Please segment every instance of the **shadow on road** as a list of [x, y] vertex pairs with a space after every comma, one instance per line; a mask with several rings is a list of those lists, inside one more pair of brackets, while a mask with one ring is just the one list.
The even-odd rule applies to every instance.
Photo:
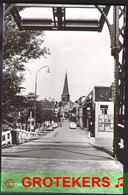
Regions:
[[113, 157], [115, 157], [113, 155], [113, 151], [112, 151], [109, 149], [103, 147], [97, 146], [93, 144], [89, 143], [91, 146], [99, 151], [105, 152], [106, 153]]
[[[7, 153], [6, 153], [1, 156], [12, 157], [26, 157], [25, 153], [29, 153], [29, 157], [32, 155], [33, 158], [33, 151], [34, 152], [42, 152], [43, 159], [44, 157], [45, 159], [45, 153], [46, 151], [50, 151], [52, 153], [59, 151], [61, 151], [61, 153], [65, 153], [70, 153], [70, 155], [71, 159], [75, 157], [77, 159], [77, 155], [82, 155], [80, 156], [82, 157], [78, 156], [79, 159], [83, 159], [83, 157], [89, 159], [89, 157], [94, 157], [95, 159], [99, 159], [99, 158], [103, 160], [104, 159], [108, 160], [112, 160], [112, 158], [108, 156], [104, 156], [106, 155], [103, 153], [103, 155], [97, 153], [97, 151], [101, 151], [104, 152], [112, 156], [109, 152], [109, 151], [104, 149], [103, 147], [99, 147], [92, 144], [89, 144], [92, 146], [88, 147], [77, 147], [79, 148], [70, 147], [69, 149], [64, 146], [56, 146], [52, 145], [48, 147], [36, 148], [32, 149], [29, 145], [29, 149], [28, 147], [23, 150], [22, 151], [22, 147], [19, 153], [19, 150], [14, 152], [14, 151]], [[68, 154], [68, 158], [69, 158], [69, 154]], [[94, 150], [91, 149], [94, 148]], [[31, 155], [30, 152], [31, 152], [32, 152]], [[39, 156], [40, 158], [41, 156], [41, 155]], [[54, 157], [57, 158], [57, 157], [58, 156]], [[75, 153], [75, 156], [74, 155]], [[50, 156], [49, 157], [50, 159]]]

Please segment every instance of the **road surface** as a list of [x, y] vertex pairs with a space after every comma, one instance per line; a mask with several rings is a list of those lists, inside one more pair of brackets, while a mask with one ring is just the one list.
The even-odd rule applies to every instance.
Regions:
[[102, 139], [97, 140], [94, 138], [89, 139], [87, 133], [78, 128], [76, 129], [69, 129], [69, 123], [67, 120], [62, 123], [62, 127], [59, 127], [54, 130], [39, 136], [38, 139], [19, 145], [14, 146], [9, 148], [2, 149], [2, 172], [83, 172], [123, 172], [123, 166], [111, 156], [109, 150], [112, 146], [112, 140], [108, 140]]

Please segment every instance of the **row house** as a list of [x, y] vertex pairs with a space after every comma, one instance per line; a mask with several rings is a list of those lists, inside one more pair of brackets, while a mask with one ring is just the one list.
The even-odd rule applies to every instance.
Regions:
[[113, 84], [111, 87], [97, 86], [95, 86], [93, 90], [86, 96], [85, 100], [80, 102], [78, 101], [79, 106], [78, 107], [78, 116], [77, 125], [80, 126], [81, 129], [84, 129], [90, 132], [90, 135], [93, 137], [111, 137], [113, 136], [114, 122], [114, 109], [113, 90]]

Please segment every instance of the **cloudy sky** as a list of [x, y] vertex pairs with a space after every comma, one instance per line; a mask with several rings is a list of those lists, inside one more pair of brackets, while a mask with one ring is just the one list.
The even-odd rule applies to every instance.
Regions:
[[50, 48], [51, 55], [47, 56], [47, 60], [43, 57], [40, 59], [31, 62], [26, 65], [29, 70], [25, 74], [25, 81], [22, 86], [24, 86], [26, 89], [25, 93], [34, 92], [35, 82], [35, 76], [38, 69], [46, 65], [50, 67], [50, 74], [48, 74], [46, 68], [42, 69], [38, 74], [38, 80], [37, 93], [41, 99], [48, 97], [54, 98], [55, 100], [60, 101], [64, 83], [65, 74], [67, 69], [69, 89], [70, 96], [72, 101], [76, 100], [80, 97], [84, 95], [86, 96], [92, 90], [94, 86], [110, 86], [114, 79], [114, 61], [111, 55], [110, 44], [110, 38], [107, 26], [105, 24], [103, 31], [100, 33], [96, 32], [72, 31], [73, 32], [61, 31], [45, 31], [45, 37], [44, 46]]

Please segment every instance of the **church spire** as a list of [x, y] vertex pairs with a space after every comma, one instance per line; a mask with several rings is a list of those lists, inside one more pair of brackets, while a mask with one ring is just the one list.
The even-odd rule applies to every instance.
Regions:
[[69, 102], [70, 101], [70, 97], [69, 93], [68, 84], [67, 71], [66, 71], [64, 85], [63, 92], [61, 96], [61, 101], [64, 102]]

